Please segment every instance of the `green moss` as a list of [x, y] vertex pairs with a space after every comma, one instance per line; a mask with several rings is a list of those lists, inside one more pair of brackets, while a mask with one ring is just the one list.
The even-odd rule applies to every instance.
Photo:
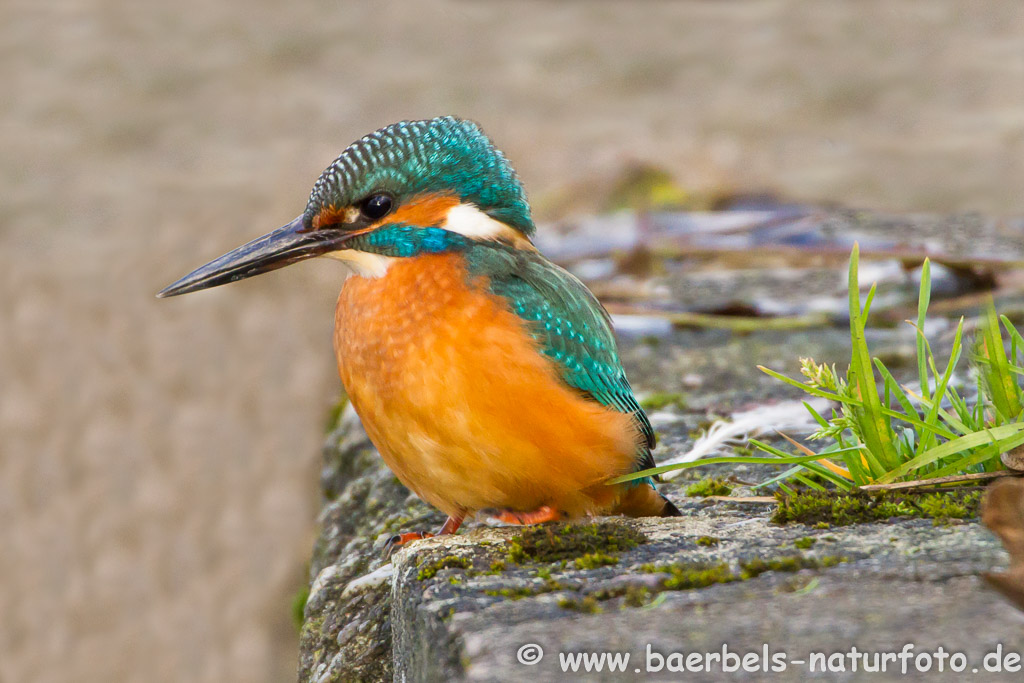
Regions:
[[576, 559], [574, 563], [577, 569], [585, 570], [594, 569], [600, 567], [613, 565], [618, 563], [618, 558], [601, 552], [595, 552], [586, 554]]
[[705, 547], [709, 547], [718, 545], [720, 541], [718, 538], [713, 537], [704, 535], [697, 538], [695, 542], [697, 546]]
[[662, 343], [662, 339], [654, 335], [645, 335], [640, 338], [640, 343], [651, 348], [656, 348], [660, 347]]
[[810, 536], [806, 536], [794, 540], [793, 544], [796, 548], [805, 550], [810, 548], [816, 543], [816, 539]]
[[[740, 562], [738, 571], [733, 571], [727, 562], [709, 563], [683, 563], [661, 564], [648, 563], [638, 567], [641, 572], [668, 575], [656, 586], [633, 584], [621, 585], [592, 592], [586, 598], [566, 597], [558, 602], [562, 608], [590, 612], [601, 603], [622, 597], [621, 607], [641, 607], [658, 604], [664, 599], [663, 593], [670, 591], [702, 589], [713, 585], [750, 580], [767, 572], [795, 572], [805, 569], [824, 569], [846, 561], [846, 557], [834, 555], [815, 558], [797, 554], [766, 558], [754, 558]], [[529, 587], [486, 592], [491, 595], [499, 595], [512, 599], [567, 589], [554, 581], [548, 581], [542, 586]], [[800, 584], [799, 589], [810, 584]]]
[[638, 164], [625, 169], [608, 194], [604, 207], [608, 212], [628, 208], [645, 210], [695, 208], [707, 208], [705, 199], [700, 199], [676, 183], [671, 173], [662, 168], [646, 164]]
[[325, 433], [329, 434], [337, 428], [340, 419], [348, 402], [347, 396], [343, 394], [338, 401], [329, 410], [325, 420]]
[[304, 611], [310, 592], [309, 586], [302, 586], [293, 597], [291, 604], [291, 613], [293, 622], [297, 630], [301, 631], [304, 620]]
[[624, 606], [629, 607], [642, 607], [650, 603], [654, 597], [655, 593], [645, 586], [630, 585], [626, 589], [624, 596]]
[[767, 559], [755, 558], [740, 562], [740, 576], [741, 580], [747, 580], [769, 571], [782, 572], [794, 572], [804, 569], [817, 569], [823, 565], [815, 558], [807, 558], [800, 555], [791, 555]]
[[385, 531], [393, 531], [407, 527], [413, 521], [413, 517], [403, 516], [396, 516], [386, 521], [383, 527]]
[[817, 569], [831, 567], [846, 561], [846, 557], [828, 556], [820, 558], [810, 558], [799, 555], [790, 555], [766, 559], [756, 558], [740, 562], [740, 572], [733, 572], [727, 563], [678, 563], [666, 565], [644, 564], [639, 570], [649, 573], [664, 573], [670, 575], [661, 586], [666, 590], [686, 590], [703, 588], [717, 584], [749, 580], [769, 571], [784, 572], [794, 572], [804, 569]]
[[819, 560], [821, 567], [826, 568], [832, 567], [848, 561], [848, 558], [844, 556], [829, 555], [820, 557]]
[[300, 632], [300, 639], [318, 639], [322, 637], [322, 632], [324, 624], [324, 618], [321, 616], [317, 617], [313, 617], [307, 620], [302, 624]]
[[781, 524], [793, 522], [808, 524], [820, 528], [861, 523], [884, 521], [894, 517], [918, 517], [935, 519], [937, 523], [954, 518], [965, 518], [977, 516], [980, 504], [980, 492], [974, 491], [969, 492], [953, 490], [947, 493], [886, 492], [875, 494], [862, 492], [844, 493], [810, 491], [787, 495], [781, 492], [776, 494], [779, 504], [771, 521]]
[[558, 601], [559, 607], [584, 613], [598, 613], [602, 611], [598, 601], [594, 596], [587, 596], [580, 599], [572, 598], [563, 598]]
[[551, 570], [547, 567], [540, 567], [536, 572], [536, 577], [547, 580], [551, 578]]
[[956, 497], [943, 493], [934, 493], [923, 496], [916, 502], [925, 516], [933, 518], [938, 523], [952, 519], [962, 519], [974, 517], [978, 514], [981, 495], [981, 491], [975, 491], [963, 496]]
[[497, 560], [491, 563], [490, 568], [487, 574], [494, 575], [499, 574], [505, 571], [507, 567], [504, 560]]
[[649, 395], [640, 401], [641, 407], [647, 411], [653, 411], [662, 409], [668, 407], [673, 407], [683, 410], [688, 406], [684, 395], [680, 393], [657, 392]]
[[542, 525], [528, 528], [509, 541], [508, 560], [518, 563], [529, 561], [549, 563], [571, 560], [588, 554], [621, 552], [633, 548], [647, 540], [645, 535], [617, 522], [604, 521], [585, 524]]
[[463, 579], [461, 576], [451, 576], [448, 580], [449, 584], [455, 586], [453, 585], [458, 585], [462, 583]]
[[705, 478], [687, 487], [685, 494], [692, 497], [727, 496], [731, 493], [732, 488], [721, 479], [713, 478]]
[[421, 581], [434, 578], [441, 569], [452, 568], [469, 569], [472, 565], [471, 559], [452, 555], [440, 559], [426, 564], [420, 568], [417, 578]]
[[729, 568], [728, 564], [723, 562], [718, 564], [696, 563], [678, 563], [667, 565], [644, 564], [640, 569], [645, 572], [652, 573], [664, 573], [669, 574], [669, 578], [663, 583], [663, 587], [668, 590], [686, 590], [706, 587], [719, 583], [726, 583], [734, 581], [738, 578]]

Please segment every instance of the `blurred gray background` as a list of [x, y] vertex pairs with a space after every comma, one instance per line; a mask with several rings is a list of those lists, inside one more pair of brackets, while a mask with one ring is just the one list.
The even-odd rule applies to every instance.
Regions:
[[392, 121], [451, 113], [478, 120], [517, 166], [542, 221], [602, 207], [601, 189], [634, 163], [663, 167], [697, 197], [767, 191], [787, 200], [898, 210], [1024, 215], [1024, 5], [1016, 1], [726, 2], [354, 2], [7, 0], [0, 5], [0, 192], [0, 681], [276, 681], [293, 679], [297, 638], [289, 604], [304, 583], [318, 504], [317, 477], [323, 422], [339, 391], [330, 344], [333, 304], [343, 273], [335, 263], [313, 263], [189, 297], [158, 302], [152, 294], [186, 271], [297, 216], [317, 175], [349, 141]]

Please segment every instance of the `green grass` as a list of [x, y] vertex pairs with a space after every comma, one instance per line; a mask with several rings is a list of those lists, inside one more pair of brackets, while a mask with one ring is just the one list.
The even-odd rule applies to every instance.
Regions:
[[834, 365], [820, 364], [811, 359], [801, 359], [802, 380], [760, 366], [761, 371], [814, 397], [826, 398], [838, 404], [826, 418], [804, 403], [819, 428], [809, 439], [826, 443], [818, 452], [790, 439], [798, 453], [790, 453], [756, 440], [750, 440], [763, 454], [715, 458], [655, 468], [611, 480], [615, 483], [668, 471], [717, 463], [769, 463], [787, 466], [778, 476], [758, 486], [776, 484], [787, 494], [794, 493], [793, 485], [801, 484], [808, 489], [850, 491], [866, 485], [922, 480], [1004, 469], [999, 455], [1024, 444], [1024, 408], [1019, 381], [1024, 372], [1024, 340], [1008, 319], [997, 315], [991, 304], [984, 313], [968, 358], [976, 370], [978, 399], [970, 404], [951, 383], [964, 352], [964, 319], [959, 320], [945, 366], [939, 364], [923, 331], [931, 295], [930, 265], [927, 259], [923, 265], [916, 320], [909, 323], [916, 329], [916, 360], [919, 390], [898, 383], [883, 362], [871, 354], [864, 334], [876, 289], [873, 284], [862, 303], [858, 283], [859, 250], [856, 244], [850, 257], [848, 282], [851, 356], [845, 376], [837, 372]]

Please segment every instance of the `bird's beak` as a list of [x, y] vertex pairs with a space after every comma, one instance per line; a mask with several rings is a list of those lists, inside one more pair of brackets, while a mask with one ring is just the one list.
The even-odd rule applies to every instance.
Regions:
[[192, 292], [236, 281], [276, 269], [338, 249], [350, 235], [342, 231], [330, 230], [311, 230], [305, 226], [302, 215], [286, 225], [235, 249], [190, 273], [159, 292], [156, 296], [163, 298]]

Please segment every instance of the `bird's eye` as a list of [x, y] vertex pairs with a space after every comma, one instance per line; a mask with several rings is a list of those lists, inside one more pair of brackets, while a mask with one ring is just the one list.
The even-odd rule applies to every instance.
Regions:
[[387, 215], [391, 210], [393, 206], [393, 201], [391, 197], [385, 194], [374, 194], [363, 201], [360, 207], [361, 214], [371, 220], [377, 220]]

